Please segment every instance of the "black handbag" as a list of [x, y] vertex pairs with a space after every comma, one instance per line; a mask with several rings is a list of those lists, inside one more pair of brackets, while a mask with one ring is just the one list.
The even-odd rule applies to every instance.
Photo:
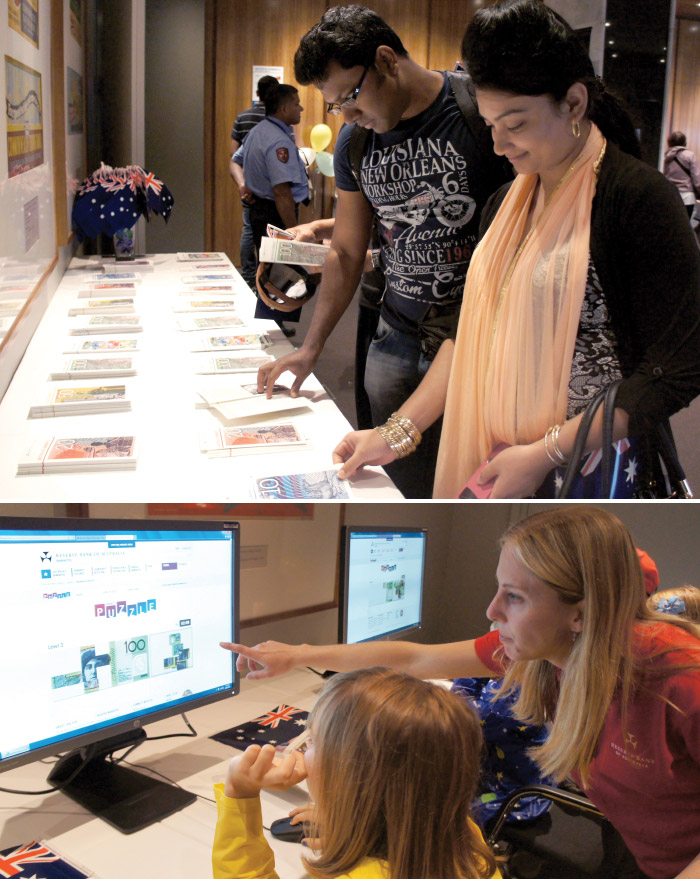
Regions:
[[[556, 493], [557, 500], [569, 498], [575, 480], [581, 469], [587, 441], [593, 419], [599, 408], [603, 405], [602, 444], [602, 473], [601, 498], [610, 498], [613, 466], [613, 426], [616, 395], [622, 380], [618, 379], [600, 392], [588, 405], [581, 419], [572, 451], [561, 486]], [[670, 431], [665, 424], [659, 423], [648, 439], [649, 460], [653, 462], [650, 475], [638, 489], [637, 497], [649, 499], [693, 499], [693, 494], [678, 457]]]

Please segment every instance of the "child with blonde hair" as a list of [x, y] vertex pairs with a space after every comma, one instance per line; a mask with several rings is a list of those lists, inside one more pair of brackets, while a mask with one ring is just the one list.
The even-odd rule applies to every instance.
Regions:
[[310, 744], [304, 755], [294, 752], [276, 764], [274, 747], [253, 745], [230, 762], [225, 782], [215, 787], [218, 815], [213, 854], [214, 879], [271, 879], [275, 877], [273, 853], [263, 835], [259, 794], [261, 789], [284, 789], [306, 778], [315, 803], [314, 818], [308, 832], [318, 850], [302, 859], [306, 870], [318, 879], [346, 876], [356, 879], [499, 879], [494, 856], [469, 815], [479, 775], [481, 732], [477, 714], [458, 696], [432, 684], [386, 669], [373, 668], [337, 675], [327, 683], [309, 718]]

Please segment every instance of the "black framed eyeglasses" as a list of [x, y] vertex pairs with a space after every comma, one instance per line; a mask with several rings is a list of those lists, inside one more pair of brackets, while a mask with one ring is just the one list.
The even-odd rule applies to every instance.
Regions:
[[345, 101], [338, 103], [327, 103], [327, 113], [334, 115], [340, 115], [344, 109], [351, 109], [355, 104], [369, 67], [365, 67], [362, 75], [357, 85]]

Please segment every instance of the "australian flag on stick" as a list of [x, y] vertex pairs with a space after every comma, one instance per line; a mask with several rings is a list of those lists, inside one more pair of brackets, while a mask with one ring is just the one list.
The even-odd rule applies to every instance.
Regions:
[[257, 744], [262, 745], [271, 744], [276, 747], [283, 745], [295, 738], [305, 729], [308, 718], [308, 712], [283, 703], [259, 717], [235, 727], [211, 736], [214, 740], [227, 744], [244, 751], [250, 744]]

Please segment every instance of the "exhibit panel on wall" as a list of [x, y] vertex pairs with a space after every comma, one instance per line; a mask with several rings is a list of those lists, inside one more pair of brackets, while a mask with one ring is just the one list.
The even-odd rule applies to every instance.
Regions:
[[4, 131], [0, 139], [0, 394], [2, 398], [70, 258], [71, 249], [71, 210], [76, 185], [85, 177], [85, 113], [84, 90], [85, 51], [84, 0], [26, 0], [8, 3], [7, 19], [0, 13], [1, 74], [6, 106]]
[[50, 3], [36, 0], [14, 10], [10, 3], [6, 27], [0, 26], [0, 42], [2, 46], [2, 77], [6, 108], [4, 124], [4, 136], [0, 138], [0, 324], [0, 337], [6, 335], [15, 317], [56, 254], [54, 207], [51, 105], [51, 66]]

